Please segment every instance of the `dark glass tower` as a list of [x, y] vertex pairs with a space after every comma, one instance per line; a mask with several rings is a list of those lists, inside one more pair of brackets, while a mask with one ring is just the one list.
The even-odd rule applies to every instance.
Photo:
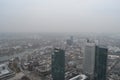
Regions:
[[65, 77], [65, 51], [64, 50], [55, 48], [53, 53], [52, 54], [52, 76], [53, 80], [65, 80], [64, 75]]
[[95, 61], [94, 74], [94, 80], [106, 80], [106, 76], [107, 62], [107, 54], [108, 50], [105, 48], [100, 47], [96, 46], [95, 55]]

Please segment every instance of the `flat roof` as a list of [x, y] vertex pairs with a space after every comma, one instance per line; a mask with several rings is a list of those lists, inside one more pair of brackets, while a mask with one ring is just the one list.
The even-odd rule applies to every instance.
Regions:
[[10, 71], [6, 69], [1, 71], [0, 72], [0, 76], [10, 73]]
[[83, 74], [79, 74], [81, 75], [78, 75], [68, 80], [76, 80], [80, 78], [80, 80], [84, 80], [88, 77], [87, 76]]

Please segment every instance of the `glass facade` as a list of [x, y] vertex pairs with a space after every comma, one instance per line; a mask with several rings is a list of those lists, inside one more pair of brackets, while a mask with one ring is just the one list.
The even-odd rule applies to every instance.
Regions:
[[65, 51], [61, 49], [57, 49], [55, 48], [53, 53], [52, 54], [52, 76], [53, 80], [64, 80], [65, 72]]
[[106, 80], [106, 76], [107, 62], [107, 52], [108, 52], [106, 48], [103, 48], [96, 46], [96, 48], [95, 52], [96, 50], [95, 54], [96, 52], [95, 57], [95, 61], [94, 74], [94, 80]]

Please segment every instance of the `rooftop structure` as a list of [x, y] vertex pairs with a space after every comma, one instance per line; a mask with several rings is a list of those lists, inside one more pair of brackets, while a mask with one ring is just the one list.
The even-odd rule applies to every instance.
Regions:
[[12, 72], [9, 68], [7, 64], [0, 64], [0, 80], [4, 80], [9, 78], [13, 76], [14, 76], [14, 72]]
[[78, 75], [68, 80], [87, 80], [88, 79], [86, 75], [80, 74], [82, 75]]

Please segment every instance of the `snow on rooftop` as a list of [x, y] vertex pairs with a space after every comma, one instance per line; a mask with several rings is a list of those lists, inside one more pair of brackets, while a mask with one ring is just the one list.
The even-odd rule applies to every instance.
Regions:
[[80, 74], [82, 75], [78, 75], [68, 80], [84, 80], [88, 77], [86, 75]]
[[5, 64], [0, 64], [0, 76], [10, 73], [9, 69], [8, 71], [8, 66]]
[[0, 71], [0, 76], [10, 73], [10, 71], [6, 69], [7, 70], [4, 70]]

